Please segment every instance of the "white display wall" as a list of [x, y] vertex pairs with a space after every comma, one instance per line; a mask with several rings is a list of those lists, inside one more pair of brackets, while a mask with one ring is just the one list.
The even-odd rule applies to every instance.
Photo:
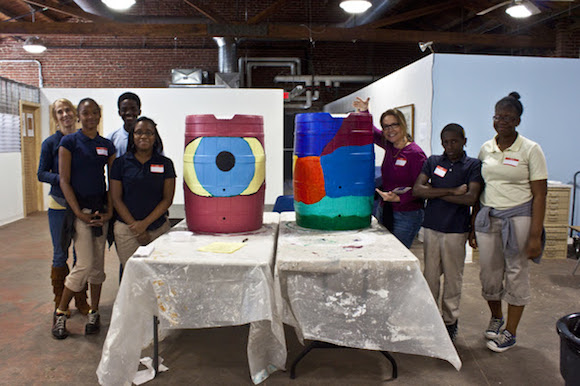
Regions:
[[[77, 104], [83, 97], [92, 97], [103, 107], [103, 126], [105, 135], [121, 127], [124, 121], [118, 116], [117, 99], [123, 92], [130, 91], [136, 93], [142, 101], [142, 115], [152, 118], [158, 125], [158, 129], [164, 143], [165, 155], [173, 160], [178, 174], [174, 204], [184, 205], [183, 184], [183, 160], [185, 121], [186, 115], [199, 114], [213, 114], [219, 118], [231, 118], [236, 114], [259, 115], [264, 117], [265, 150], [266, 154], [266, 187], [265, 204], [273, 204], [278, 196], [283, 194], [283, 90], [263, 89], [180, 88], [156, 89], [76, 89], [55, 88], [41, 90], [43, 138], [48, 135], [49, 119], [49, 104], [59, 98], [66, 98]], [[48, 186], [44, 192], [48, 193]]]

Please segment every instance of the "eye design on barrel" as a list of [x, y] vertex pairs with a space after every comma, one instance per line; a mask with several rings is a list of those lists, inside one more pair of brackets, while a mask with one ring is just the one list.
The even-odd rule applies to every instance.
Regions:
[[251, 137], [197, 137], [186, 146], [184, 154], [184, 180], [188, 188], [196, 195], [208, 197], [229, 197], [255, 194], [265, 181], [265, 155], [263, 146], [257, 138]]

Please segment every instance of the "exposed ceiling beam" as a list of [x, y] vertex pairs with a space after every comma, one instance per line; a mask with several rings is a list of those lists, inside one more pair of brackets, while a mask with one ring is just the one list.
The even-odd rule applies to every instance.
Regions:
[[[6, 16], [6, 17], [10, 19], [14, 19], [20, 16], [20, 15], [15, 14], [15, 13], [5, 9], [6, 8], [0, 8], [0, 13]], [[21, 20], [17, 20], [15, 21], [19, 21]]]
[[89, 20], [96, 22], [103, 22], [108, 20], [108, 19], [95, 15], [82, 11], [82, 10], [67, 6], [61, 5], [55, 5], [42, 0], [21, 0], [29, 4], [34, 5], [41, 7], [50, 9], [50, 10], [64, 14], [68, 16], [74, 17], [82, 19]]
[[504, 47], [554, 48], [556, 39], [548, 35], [541, 38], [522, 35], [484, 34], [480, 35], [472, 34], [448, 32], [380, 29], [356, 28], [347, 29], [323, 26], [308, 28], [298, 25], [262, 24], [257, 26], [204, 24], [130, 24], [108, 23], [24, 23], [0, 23], [0, 35], [73, 35], [96, 36], [131, 36], [154, 37], [211, 37], [215, 36], [263, 39], [300, 40], [331, 41], [355, 41], [405, 43], [416, 43], [420, 41], [431, 41], [444, 44], [473, 45]]
[[248, 20], [246, 24], [256, 24], [261, 22], [267, 18], [274, 13], [281, 9], [288, 1], [289, 0], [278, 0], [267, 8], [262, 11]]
[[227, 21], [216, 12], [207, 5], [200, 5], [198, 1], [194, 0], [184, 0], [185, 3], [192, 7], [197, 11], [215, 23], [222, 24], [227, 24]]
[[438, 13], [454, 7], [457, 7], [458, 5], [456, 0], [452, 0], [444, 3], [425, 7], [402, 13], [389, 17], [378, 20], [374, 22], [370, 23], [364, 25], [365, 28], [379, 28], [414, 19], [434, 13]]

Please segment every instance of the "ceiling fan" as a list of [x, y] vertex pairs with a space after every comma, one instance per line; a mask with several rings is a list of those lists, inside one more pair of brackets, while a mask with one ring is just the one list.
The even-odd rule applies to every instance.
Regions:
[[[530, 0], [507, 0], [509, 1], [504, 1], [493, 6], [483, 10], [477, 13], [478, 16], [484, 15], [499, 8], [510, 5], [506, 11], [508, 13], [513, 17], [525, 17], [537, 14], [541, 12], [539, 8]], [[519, 7], [520, 10], [524, 10], [523, 8], [527, 9], [528, 12], [522, 16], [517, 16], [509, 11], [515, 7]], [[542, 0], [548, 2], [552, 1], [555, 2], [557, 1], [562, 2], [572, 2], [575, 0]]]

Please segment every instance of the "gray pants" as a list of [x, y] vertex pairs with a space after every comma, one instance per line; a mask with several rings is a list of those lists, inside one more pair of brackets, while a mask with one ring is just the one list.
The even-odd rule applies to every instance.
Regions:
[[424, 228], [424, 257], [425, 263], [424, 274], [425, 278], [436, 301], [439, 302], [440, 290], [440, 281], [441, 275], [444, 275], [443, 291], [441, 305], [443, 319], [446, 325], [453, 324], [458, 319], [465, 258], [465, 245], [468, 237], [468, 233], [445, 233], [426, 228]]
[[530, 291], [528, 263], [528, 257], [525, 252], [525, 248], [529, 235], [531, 223], [531, 217], [519, 216], [510, 219], [517, 238], [519, 253], [514, 256], [504, 256], [502, 244], [501, 227], [501, 220], [491, 216], [491, 233], [476, 232], [476, 236], [480, 255], [480, 278], [482, 286], [482, 295], [486, 301], [498, 301], [503, 299], [511, 305], [520, 306], [528, 304], [530, 300]]

